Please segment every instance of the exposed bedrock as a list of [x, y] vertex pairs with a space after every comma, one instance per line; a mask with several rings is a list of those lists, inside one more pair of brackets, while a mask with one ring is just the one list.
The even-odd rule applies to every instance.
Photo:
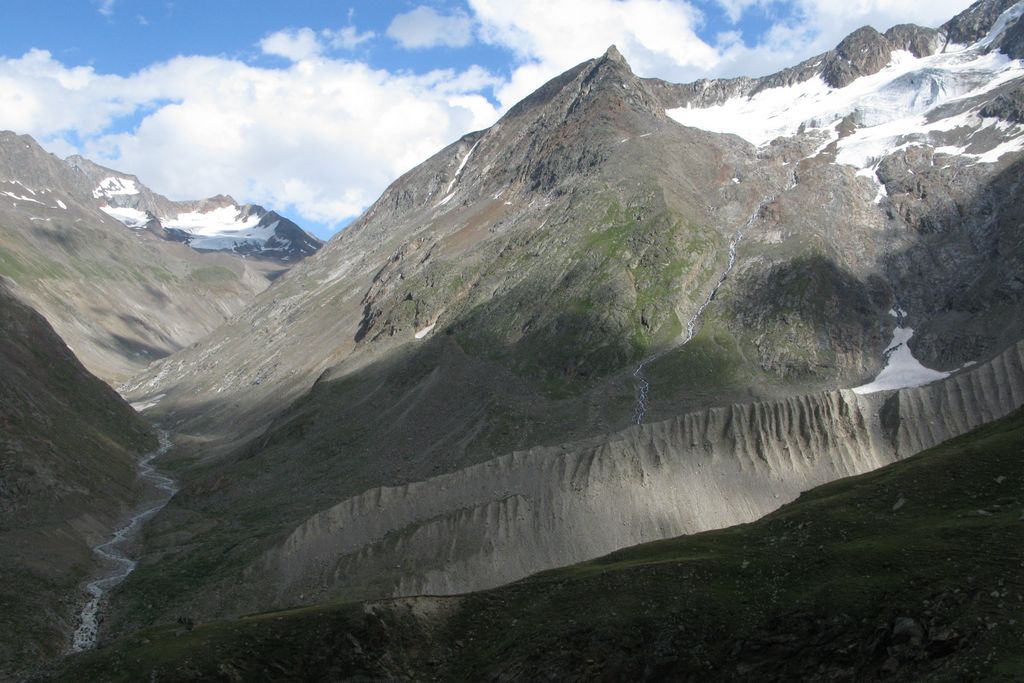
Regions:
[[774, 401], [713, 408], [630, 428], [601, 439], [512, 453], [460, 471], [403, 486], [372, 489], [312, 516], [246, 572], [251, 580], [266, 586], [272, 605], [377, 595], [440, 594], [475, 590], [505, 583], [541, 570], [587, 560], [636, 543], [753, 521], [797, 497], [800, 492], [835, 479], [869, 471], [918, 452], [1003, 415], [1024, 404], [1024, 342], [1019, 342], [988, 362], [926, 387], [866, 395], [838, 390]]

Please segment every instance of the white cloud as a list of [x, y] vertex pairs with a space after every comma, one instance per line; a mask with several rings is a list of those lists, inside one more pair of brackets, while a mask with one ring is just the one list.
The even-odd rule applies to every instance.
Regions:
[[54, 60], [48, 51], [32, 50], [19, 58], [13, 59], [0, 58], [0, 91], [4, 91], [4, 97], [0, 98], [0, 125], [13, 130], [45, 138], [61, 131], [75, 130], [86, 136], [99, 133], [116, 117], [129, 114], [149, 96], [142, 93], [133, 93], [125, 89], [125, 80], [118, 76], [96, 74], [91, 67], [66, 67]]
[[[477, 91], [497, 81], [479, 66], [461, 71], [436, 71], [423, 75], [395, 75], [360, 63], [326, 58], [303, 60], [308, 51], [289, 51], [296, 61], [286, 68], [260, 68], [224, 58], [179, 57], [125, 77], [98, 74], [89, 67], [67, 68], [44, 51], [33, 51], [16, 60], [0, 59], [0, 127], [30, 133], [50, 149], [64, 154], [79, 151], [106, 165], [139, 175], [149, 186], [176, 199], [199, 198], [222, 192], [279, 209], [293, 206], [301, 218], [331, 224], [359, 214], [395, 178], [464, 133], [493, 123], [497, 110]], [[118, 117], [141, 113], [141, 122], [129, 131], [111, 132]], [[72, 130], [84, 139], [83, 149], [72, 150], [61, 134]]]
[[97, 10], [99, 13], [105, 16], [111, 16], [113, 13], [116, 0], [99, 0]]
[[586, 59], [601, 55], [610, 44], [616, 44], [639, 74], [671, 77], [683, 74], [710, 72], [720, 61], [718, 50], [703, 41], [695, 31], [702, 16], [689, 3], [661, 0], [563, 0], [555, 4], [542, 0], [522, 0], [513, 4], [501, 0], [470, 0], [470, 7], [481, 26], [480, 35], [485, 42], [511, 49], [524, 62], [513, 73], [509, 84], [498, 94], [503, 106], [509, 106], [558, 73]]
[[867, 24], [883, 31], [898, 23], [914, 23], [925, 26], [936, 27], [971, 5], [971, 0], [907, 0], [903, 2], [894, 2], [890, 0], [848, 0], [842, 3], [831, 0], [797, 0], [796, 4], [806, 19], [812, 22], [817, 30], [835, 35], [834, 43], [854, 29]]
[[375, 37], [376, 33], [369, 31], [360, 33], [353, 24], [337, 29], [323, 29], [318, 33], [307, 27], [297, 29], [286, 29], [269, 34], [260, 41], [260, 47], [264, 54], [281, 57], [296, 62], [320, 57], [329, 49], [352, 50]]
[[580, 62], [599, 55], [611, 44], [616, 44], [638, 74], [682, 82], [698, 78], [767, 74], [834, 47], [845, 35], [867, 23], [883, 31], [895, 23], [940, 24], [968, 6], [971, 0], [849, 0], [840, 3], [833, 0], [717, 0], [734, 23], [755, 6], [770, 17], [789, 17], [784, 21], [777, 20], [754, 47], [745, 45], [736, 31], [725, 31], [710, 42], [699, 35], [705, 16], [692, 4], [683, 0], [562, 0], [556, 4], [541, 0], [522, 0], [512, 4], [501, 0], [468, 0], [483, 42], [507, 48], [520, 60], [498, 97], [506, 109], [549, 79]]
[[890, 0], [847, 0], [843, 3], [831, 0], [717, 0], [717, 4], [722, 7], [729, 19], [735, 24], [752, 8], [757, 8], [770, 18], [782, 15], [794, 15], [791, 28], [803, 28], [805, 33], [822, 34], [825, 40], [835, 43], [854, 29], [864, 25], [870, 25], [882, 32], [898, 23], [914, 23], [924, 26], [937, 27], [970, 5], [972, 0], [937, 0], [926, 2], [919, 0], [908, 0], [901, 2]]
[[357, 47], [361, 44], [370, 40], [376, 36], [375, 32], [369, 31], [361, 33], [357, 31], [356, 26], [350, 25], [337, 30], [326, 29], [322, 31], [322, 35], [327, 39], [332, 47], [338, 49], [351, 50]]
[[408, 12], [395, 16], [388, 27], [386, 33], [403, 47], [408, 49], [425, 48], [438, 46], [461, 47], [469, 45], [473, 41], [472, 20], [463, 12], [457, 11], [449, 15], [440, 14], [430, 7], [419, 6]]
[[268, 35], [260, 41], [260, 48], [265, 54], [282, 57], [295, 62], [319, 56], [323, 48], [316, 33], [311, 28], [303, 28], [296, 30], [282, 30]]
[[734, 24], [738, 22], [747, 9], [756, 5], [764, 6], [769, 4], [770, 0], [718, 0], [718, 4], [723, 8], [727, 16]]

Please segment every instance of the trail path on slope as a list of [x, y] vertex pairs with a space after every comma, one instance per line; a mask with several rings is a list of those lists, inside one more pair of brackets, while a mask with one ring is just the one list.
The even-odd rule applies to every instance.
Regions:
[[172, 444], [168, 432], [159, 431], [159, 448], [147, 454], [139, 462], [139, 478], [154, 489], [157, 496], [147, 495], [142, 509], [133, 514], [127, 524], [115, 531], [109, 540], [92, 548], [106, 568], [100, 576], [87, 584], [86, 591], [90, 596], [80, 612], [80, 624], [73, 637], [71, 651], [78, 652], [95, 648], [97, 644], [101, 609], [106, 595], [135, 569], [137, 562], [126, 555], [121, 547], [136, 536], [143, 523], [164, 507], [177, 490], [175, 480], [158, 472], [153, 464], [153, 460], [167, 452]]
[[729, 242], [727, 265], [703, 302], [687, 322], [685, 336], [680, 342], [643, 359], [632, 374], [640, 382], [633, 417], [634, 424], [642, 424], [647, 411], [650, 391], [650, 384], [643, 372], [646, 366], [666, 353], [686, 345], [693, 339], [697, 332], [700, 321], [705, 311], [714, 299], [735, 266], [738, 246], [749, 229], [756, 221], [765, 207], [772, 203], [782, 194], [796, 186], [796, 178], [794, 173], [785, 188], [773, 195], [764, 197], [747, 219], [734, 233]]

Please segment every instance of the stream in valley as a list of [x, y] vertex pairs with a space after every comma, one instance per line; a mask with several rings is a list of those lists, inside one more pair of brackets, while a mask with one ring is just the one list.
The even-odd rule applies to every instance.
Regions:
[[172, 443], [168, 432], [159, 431], [159, 448], [143, 456], [138, 465], [139, 478], [143, 481], [147, 489], [140, 509], [133, 514], [125, 525], [116, 530], [108, 540], [93, 548], [104, 569], [99, 576], [87, 584], [85, 590], [89, 597], [80, 612], [80, 623], [73, 636], [71, 652], [79, 652], [96, 648], [98, 639], [100, 619], [106, 596], [134, 570], [137, 563], [127, 555], [123, 546], [135, 538], [144, 522], [163, 508], [177, 490], [175, 480], [157, 471], [153, 461], [171, 448]]

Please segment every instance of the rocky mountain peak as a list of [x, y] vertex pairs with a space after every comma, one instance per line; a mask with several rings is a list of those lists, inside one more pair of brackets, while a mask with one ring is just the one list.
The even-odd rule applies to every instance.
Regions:
[[300, 260], [316, 252], [323, 244], [291, 221], [258, 205], [241, 204], [229, 195], [219, 194], [203, 199], [187, 201], [174, 201], [151, 190], [135, 176], [102, 166], [75, 154], [64, 161], [86, 185], [90, 197], [100, 210], [131, 229], [147, 229], [160, 238], [185, 243], [200, 251], [228, 251], [287, 262]]
[[600, 57], [583, 62], [547, 82], [536, 91], [510, 109], [505, 119], [513, 119], [546, 106], [563, 107], [567, 100], [578, 99], [579, 95], [600, 89], [617, 100], [622, 95], [629, 94], [642, 86], [641, 81], [633, 72], [628, 62], [615, 45], [611, 45]]
[[0, 131], [0, 180], [14, 181], [37, 190], [41, 188], [53, 188], [72, 194], [83, 191], [87, 185], [81, 179], [66, 173], [64, 165], [59, 158], [49, 153], [38, 144], [31, 136], [18, 134], [11, 131]]
[[618, 62], [629, 68], [629, 66], [625, 58], [613, 43], [607, 49], [602, 58], [604, 60]]
[[845, 87], [861, 76], [877, 73], [888, 64], [891, 58], [892, 45], [883, 35], [870, 26], [863, 26], [844, 38], [833, 51], [826, 55], [821, 75], [825, 82], [835, 88]]
[[[575, 177], [590, 174], [612, 155], [612, 149], [624, 139], [650, 133], [665, 117], [663, 104], [646, 80], [637, 77], [614, 44], [601, 56], [581, 63], [549, 81], [510, 109], [493, 127], [464, 136], [421, 166], [395, 181], [364, 216], [378, 219], [384, 214], [396, 215], [424, 208], [446, 212], [471, 200], [489, 195], [511, 205], [512, 195], [518, 192], [547, 192]], [[351, 235], [360, 231], [361, 220], [345, 231]]]
[[945, 33], [948, 43], [954, 44], [967, 45], [975, 42], [986, 36], [1003, 13], [1015, 5], [1019, 4], [1018, 0], [980, 0], [941, 26], [941, 30]]
[[1002, 52], [1012, 59], [1024, 59], [1024, 19], [1018, 19], [1006, 32], [1002, 39], [1000, 48]]
[[902, 24], [891, 27], [883, 36], [890, 42], [894, 49], [907, 51], [919, 58], [935, 54], [941, 48], [942, 36], [938, 30], [911, 24]]

